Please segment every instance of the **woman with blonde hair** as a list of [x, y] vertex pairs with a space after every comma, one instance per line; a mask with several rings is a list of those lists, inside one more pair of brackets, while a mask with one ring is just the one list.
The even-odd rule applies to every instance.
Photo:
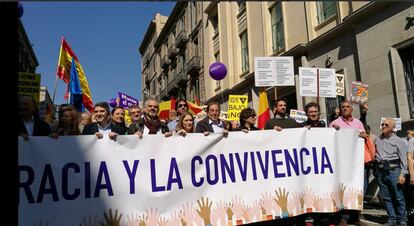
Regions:
[[59, 120], [58, 125], [56, 131], [51, 134], [50, 136], [54, 138], [57, 138], [58, 136], [73, 135], [79, 135], [81, 134], [79, 128], [79, 115], [76, 109], [73, 105], [69, 105], [62, 108], [61, 107], [61, 111], [59, 113]]
[[176, 127], [176, 134], [183, 135], [181, 136], [186, 136], [187, 133], [194, 133], [194, 118], [190, 113], [186, 112], [187, 113], [183, 113], [180, 117]]

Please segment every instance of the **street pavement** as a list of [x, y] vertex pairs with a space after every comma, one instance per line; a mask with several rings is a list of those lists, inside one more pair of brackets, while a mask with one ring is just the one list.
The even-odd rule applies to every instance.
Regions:
[[378, 203], [365, 203], [364, 205], [364, 209], [362, 213], [365, 219], [360, 220], [365, 223], [369, 226], [377, 226], [386, 223], [387, 219], [387, 214], [385, 209], [383, 205]]

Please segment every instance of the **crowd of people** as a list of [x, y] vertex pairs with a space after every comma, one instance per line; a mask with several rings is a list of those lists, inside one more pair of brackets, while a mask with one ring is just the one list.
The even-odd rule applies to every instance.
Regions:
[[[111, 111], [109, 104], [105, 102], [99, 102], [94, 105], [94, 113], [83, 112], [79, 114], [74, 106], [66, 104], [60, 106], [57, 123], [51, 126], [39, 118], [35, 102], [31, 96], [19, 96], [18, 109], [19, 118], [18, 135], [28, 140], [30, 136], [49, 136], [56, 139], [60, 136], [73, 135], [94, 135], [100, 139], [106, 136], [114, 140], [120, 135], [136, 135], [141, 139], [144, 135], [153, 134], [163, 134], [167, 137], [175, 134], [185, 136], [189, 133], [201, 133], [207, 136], [212, 133], [221, 133], [226, 137], [230, 131], [242, 131], [246, 133], [255, 130], [260, 130], [255, 126], [256, 120], [256, 112], [251, 108], [246, 108], [241, 111], [239, 122], [235, 123], [220, 119], [220, 104], [216, 102], [208, 102], [206, 111], [207, 115], [204, 119], [198, 120], [188, 112], [188, 102], [184, 99], [178, 99], [175, 104], [175, 108], [168, 121], [158, 118], [159, 102], [155, 99], [148, 99], [142, 109], [137, 105], [130, 106], [128, 110], [132, 121], [128, 126], [125, 122], [125, 109], [121, 107], [114, 107]], [[370, 134], [370, 127], [366, 124], [367, 105], [362, 105], [361, 118], [358, 119], [352, 116], [353, 110], [353, 103], [344, 100], [332, 116], [329, 126], [338, 130], [342, 128], [351, 128], [356, 129], [360, 132], [359, 136], [365, 140], [364, 157], [364, 195], [368, 186], [368, 173], [372, 171], [378, 183], [388, 217], [387, 225], [408, 225], [408, 215], [413, 216], [414, 208], [414, 165], [413, 161], [414, 141], [414, 130], [408, 130], [406, 140], [399, 137], [393, 131], [396, 125], [395, 120], [391, 118], [386, 118], [381, 125], [381, 134], [377, 136]], [[327, 127], [326, 122], [320, 119], [320, 108], [319, 104], [312, 102], [305, 105], [305, 112], [308, 118], [305, 122], [298, 123], [287, 114], [287, 100], [279, 99], [274, 102], [273, 111], [274, 117], [266, 122], [264, 129], [280, 131], [287, 128], [294, 128], [305, 127], [309, 129], [316, 127]], [[340, 214], [336, 219], [328, 218], [333, 224], [346, 225], [351, 222], [361, 225], [365, 224], [360, 221], [363, 217], [360, 212], [352, 211]]]

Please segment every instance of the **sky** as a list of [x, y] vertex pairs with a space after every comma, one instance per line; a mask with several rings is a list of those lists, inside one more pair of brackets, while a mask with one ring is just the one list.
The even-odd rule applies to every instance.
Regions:
[[[22, 2], [24, 13], [21, 19], [38, 61], [39, 65], [35, 72], [41, 74], [41, 86], [46, 86], [51, 96], [53, 95], [61, 38], [64, 37], [76, 55], [86, 75], [94, 104], [101, 101], [107, 101], [118, 96], [118, 91], [123, 92], [141, 101], [141, 57], [138, 50], [150, 22], [157, 12], [166, 17], [170, 14], [176, 2]], [[55, 104], [67, 103], [64, 97], [66, 90], [66, 85], [62, 80], [58, 80], [56, 89]]]

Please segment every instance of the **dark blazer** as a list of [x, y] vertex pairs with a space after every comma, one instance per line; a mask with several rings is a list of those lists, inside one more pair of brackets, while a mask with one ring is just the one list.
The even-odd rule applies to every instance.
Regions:
[[[198, 122], [196, 126], [195, 132], [198, 133], [203, 133], [207, 131], [207, 132], [214, 133], [214, 129], [212, 127], [209, 123], [209, 119], [210, 118], [206, 117], [205, 118]], [[224, 126], [224, 129], [231, 130], [229, 125], [230, 124], [225, 122], [221, 120]]]
[[[49, 124], [42, 120], [38, 118], [34, 118], [34, 125], [33, 132], [33, 136], [48, 136], [51, 132], [51, 130]], [[18, 134], [27, 134], [28, 136], [28, 133], [24, 124], [23, 119], [19, 117], [18, 122]]]
[[[143, 133], [145, 127], [144, 120], [142, 117], [135, 122], [130, 125], [128, 129], [128, 134], [134, 134], [138, 131], [141, 131]], [[163, 134], [170, 131], [169, 130], [167, 123], [160, 121], [162, 135]]]
[[234, 130], [235, 131], [242, 131], [244, 129], [251, 130], [249, 131], [261, 130], [259, 129], [253, 125], [254, 126], [249, 127], [251, 128], [249, 129], [243, 125], [244, 126], [240, 125], [239, 127]]
[[[98, 125], [97, 123], [93, 123], [85, 126], [83, 131], [82, 134], [83, 135], [93, 135], [98, 132], [99, 132]], [[124, 128], [120, 126], [113, 123], [110, 124], [111, 131], [116, 133], [120, 135], [125, 135], [126, 133], [126, 128]]]

